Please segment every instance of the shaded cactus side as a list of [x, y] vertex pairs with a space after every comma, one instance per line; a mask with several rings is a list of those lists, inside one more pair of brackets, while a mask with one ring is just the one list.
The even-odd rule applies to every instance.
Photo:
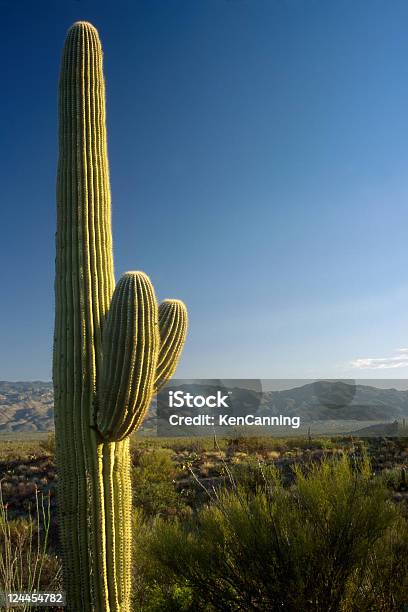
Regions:
[[105, 91], [100, 40], [96, 30], [90, 23], [78, 22], [68, 32], [62, 57], [59, 90], [59, 158], [57, 180], [57, 213], [55, 293], [56, 303], [53, 369], [55, 404], [56, 449], [59, 478], [59, 525], [63, 556], [64, 578], [69, 610], [125, 612], [130, 610], [131, 565], [131, 497], [129, 436], [142, 422], [154, 394], [174, 373], [187, 331], [187, 314], [184, 304], [178, 300], [166, 300], [159, 308], [150, 279], [143, 272], [129, 272], [122, 276], [115, 289], [112, 246], [110, 196], [105, 119]]

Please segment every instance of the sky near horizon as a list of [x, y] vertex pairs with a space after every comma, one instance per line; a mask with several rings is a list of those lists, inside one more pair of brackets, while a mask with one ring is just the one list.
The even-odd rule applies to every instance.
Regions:
[[0, 380], [50, 380], [52, 355], [55, 208], [55, 178], [57, 158], [57, 87], [60, 55], [67, 29], [76, 20], [89, 20], [98, 28], [104, 49], [107, 96], [108, 144], [112, 194], [112, 215], [116, 273], [141, 268], [151, 276], [158, 298], [179, 297], [189, 306], [190, 332], [177, 376], [188, 378], [408, 378], [408, 19], [408, 3], [404, 0], [171, 0], [118, 1], [82, 0], [0, 0], [2, 76], [0, 107], [0, 149], [1, 205]]

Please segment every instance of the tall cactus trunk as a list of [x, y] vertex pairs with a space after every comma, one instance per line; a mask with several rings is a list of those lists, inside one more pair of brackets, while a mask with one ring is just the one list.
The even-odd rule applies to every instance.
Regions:
[[142, 273], [129, 273], [120, 280], [115, 291], [112, 247], [110, 194], [105, 121], [105, 96], [101, 45], [96, 28], [85, 22], [77, 22], [68, 33], [62, 58], [59, 92], [59, 159], [57, 181], [57, 213], [55, 293], [56, 303], [53, 372], [55, 399], [56, 448], [59, 484], [58, 493], [59, 527], [63, 556], [64, 579], [68, 611], [126, 612], [131, 609], [131, 500], [129, 434], [140, 425], [154, 393], [173, 373], [186, 335], [187, 317], [184, 305], [177, 300], [167, 300], [159, 309], [149, 279]]
[[[115, 517], [105, 507], [105, 497], [113, 494], [112, 474], [117, 474], [115, 459], [123, 460], [122, 443], [104, 443], [92, 425], [97, 402], [96, 387], [99, 372], [102, 366], [102, 328], [115, 286], [113, 265], [108, 167], [105, 120], [105, 101], [101, 46], [96, 30], [86, 23], [74, 25], [68, 34], [63, 54], [60, 84], [60, 152], [57, 182], [56, 314], [54, 376], [56, 396], [56, 439], [60, 489], [59, 493], [60, 525], [68, 605], [72, 602], [81, 602], [81, 609], [90, 609], [94, 592], [96, 609], [125, 610], [130, 592], [116, 593], [108, 587], [108, 568], [114, 565], [115, 541], [122, 538], [122, 532], [114, 534]], [[125, 513], [128, 521], [129, 507]]]

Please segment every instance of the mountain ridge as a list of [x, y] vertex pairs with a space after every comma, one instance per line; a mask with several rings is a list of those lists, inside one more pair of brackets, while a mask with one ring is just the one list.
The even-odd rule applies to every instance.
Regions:
[[[408, 419], [408, 390], [400, 390], [393, 388], [385, 389], [367, 385], [350, 385], [341, 381], [318, 381], [280, 391], [267, 391], [260, 395], [253, 391], [235, 387], [238, 402], [242, 403], [244, 411], [252, 411], [262, 415], [301, 414], [305, 422], [324, 421], [332, 419], [391, 422], [397, 419]], [[53, 387], [51, 381], [0, 381], [0, 433], [15, 432], [48, 432], [54, 430], [53, 401]], [[153, 427], [156, 413], [156, 407], [154, 402], [145, 422], [146, 426]], [[199, 392], [200, 384], [183, 385]], [[251, 409], [251, 396], [254, 404]]]

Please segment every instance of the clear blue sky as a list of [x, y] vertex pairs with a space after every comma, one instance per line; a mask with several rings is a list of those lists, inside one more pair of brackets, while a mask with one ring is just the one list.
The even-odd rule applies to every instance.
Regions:
[[187, 377], [408, 377], [408, 351], [397, 352], [408, 345], [408, 5], [405, 0], [150, 0], [132, 2], [89, 0], [4, 0], [0, 2], [2, 75], [0, 122], [1, 232], [0, 379], [50, 379], [53, 318], [57, 85], [61, 50], [67, 28], [77, 19], [89, 20], [98, 28], [104, 47], [116, 274], [129, 269], [144, 269], [152, 278], [159, 298], [179, 297], [189, 305], [191, 325], [189, 338], [178, 374]]

